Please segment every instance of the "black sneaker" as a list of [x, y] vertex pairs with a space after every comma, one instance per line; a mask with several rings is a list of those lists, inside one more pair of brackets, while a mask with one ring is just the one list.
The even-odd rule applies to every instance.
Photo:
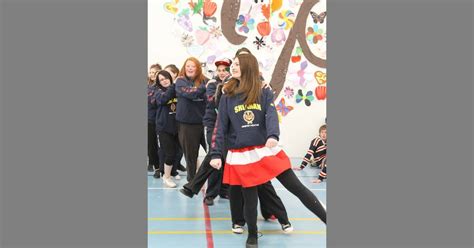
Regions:
[[244, 232], [243, 225], [235, 224], [233, 224], [232, 227], [232, 232], [236, 234], [242, 234]]
[[246, 244], [246, 248], [258, 248], [258, 238], [254, 236], [249, 236], [247, 239]]
[[204, 202], [207, 206], [210, 206], [214, 205], [214, 199], [211, 197], [205, 197]]
[[190, 198], [193, 198], [194, 195], [191, 190], [188, 189], [184, 187], [179, 190], [183, 195], [184, 195]]
[[220, 195], [220, 198], [225, 199], [229, 199], [229, 196], [227, 195]]
[[184, 172], [186, 171], [186, 167], [184, 167], [181, 163], [177, 166], [177, 170]]
[[285, 233], [289, 233], [293, 232], [294, 229], [290, 223], [286, 224], [282, 224], [282, 226], [281, 224], [283, 232]]
[[152, 165], [148, 165], [148, 170], [147, 168], [148, 172], [154, 172], [154, 166]]
[[162, 173], [158, 170], [156, 170], [153, 176], [153, 177], [157, 179], [160, 178], [161, 174]]

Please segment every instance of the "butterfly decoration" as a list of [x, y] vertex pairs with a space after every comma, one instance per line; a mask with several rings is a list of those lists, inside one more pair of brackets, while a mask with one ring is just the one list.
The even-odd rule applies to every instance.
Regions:
[[297, 75], [299, 78], [299, 82], [300, 86], [304, 87], [306, 84], [306, 80], [304, 76], [305, 74], [305, 69], [307, 68], [308, 64], [308, 62], [307, 61], [303, 61], [300, 65], [300, 70], [297, 71]]
[[276, 106], [277, 111], [283, 116], [286, 116], [289, 112], [293, 110], [295, 108], [292, 106], [287, 106], [284, 98], [281, 98], [281, 99], [277, 105]]
[[264, 40], [264, 37], [258, 38], [259, 37], [254, 37], [257, 39], [252, 43], [255, 44], [257, 46], [257, 50], [259, 50], [261, 48], [266, 46], [266, 44]]
[[306, 106], [310, 106], [312, 101], [314, 100], [314, 96], [312, 91], [308, 91], [304, 96], [302, 89], [300, 89], [299, 88], [298, 93], [296, 96], [296, 103], [300, 103], [300, 102], [304, 101], [304, 102]]
[[179, 2], [179, 0], [174, 0], [170, 2], [166, 2], [164, 5], [165, 12], [166, 11], [170, 13], [175, 14], [178, 12], [178, 8], [177, 5]]
[[310, 11], [310, 13], [314, 23], [324, 23], [325, 19], [327, 15], [327, 12], [325, 11], [319, 14], [315, 13], [317, 12]]

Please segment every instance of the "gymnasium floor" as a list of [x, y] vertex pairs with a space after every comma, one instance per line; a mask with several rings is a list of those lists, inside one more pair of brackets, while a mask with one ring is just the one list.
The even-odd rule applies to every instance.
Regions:
[[[161, 179], [152, 178], [152, 173], [148, 173], [148, 248], [177, 247], [209, 248], [234, 247], [245, 247], [246, 233], [240, 235], [231, 233], [230, 209], [228, 200], [217, 197], [214, 201], [214, 205], [209, 207], [203, 204], [203, 197], [202, 193], [190, 199], [178, 192], [178, 191], [186, 181], [185, 173], [181, 173], [182, 180], [175, 180], [179, 186], [174, 189], [165, 188]], [[259, 247], [289, 247], [293, 248], [304, 247], [322, 248], [326, 246], [326, 226], [315, 216], [293, 195], [286, 190], [277, 180], [271, 181], [285, 206], [294, 229], [293, 233], [284, 235], [278, 221], [264, 221], [259, 212], [258, 223], [259, 231], [264, 235], [259, 238]], [[320, 171], [309, 166], [302, 171], [295, 172], [303, 183], [326, 205], [326, 181], [320, 184], [315, 184], [311, 182]], [[291, 159], [293, 166], [298, 166], [302, 159]]]

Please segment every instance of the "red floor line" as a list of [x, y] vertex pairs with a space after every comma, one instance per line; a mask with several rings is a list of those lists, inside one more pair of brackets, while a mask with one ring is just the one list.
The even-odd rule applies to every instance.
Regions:
[[[210, 218], [209, 208], [203, 201], [202, 205], [203, 204], [205, 219], [206, 238], [207, 242], [207, 248], [214, 248], [213, 238], [212, 233], [211, 219]], [[205, 192], [203, 195], [205, 196]]]

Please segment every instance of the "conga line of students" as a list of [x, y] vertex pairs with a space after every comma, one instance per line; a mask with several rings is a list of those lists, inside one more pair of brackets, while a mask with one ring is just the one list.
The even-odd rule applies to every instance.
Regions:
[[[277, 111], [273, 102], [274, 96], [270, 88], [263, 82], [256, 57], [247, 48], [240, 48], [233, 59], [222, 59], [216, 62], [217, 75], [210, 80], [204, 76], [199, 60], [193, 57], [186, 59], [175, 81], [171, 70], [161, 70], [154, 65], [150, 68], [148, 92], [149, 171], [153, 167], [158, 175], [163, 175], [163, 182], [166, 187], [178, 187], [174, 181], [180, 162], [180, 149], [186, 160], [187, 182], [180, 191], [185, 196], [192, 197], [197, 194], [208, 179], [208, 185], [204, 202], [211, 206], [215, 197], [229, 199], [232, 224], [232, 231], [239, 234], [244, 232], [243, 226], [247, 224], [248, 235], [245, 247], [258, 247], [257, 204], [260, 199], [261, 213], [265, 219], [276, 217], [285, 233], [293, 232], [284, 204], [278, 196], [270, 181], [275, 178], [290, 192], [298, 198], [306, 208], [315, 214], [322, 222], [326, 223], [326, 208], [311, 191], [301, 183], [293, 171], [288, 156], [278, 145], [280, 133]], [[204, 140], [208, 141], [207, 153], [198, 170], [197, 161], [199, 150]], [[160, 156], [152, 154], [158, 145], [152, 139], [159, 140], [159, 149], [163, 151]], [[171, 65], [166, 68], [177, 68]], [[160, 169], [160, 159], [163, 163]]]

